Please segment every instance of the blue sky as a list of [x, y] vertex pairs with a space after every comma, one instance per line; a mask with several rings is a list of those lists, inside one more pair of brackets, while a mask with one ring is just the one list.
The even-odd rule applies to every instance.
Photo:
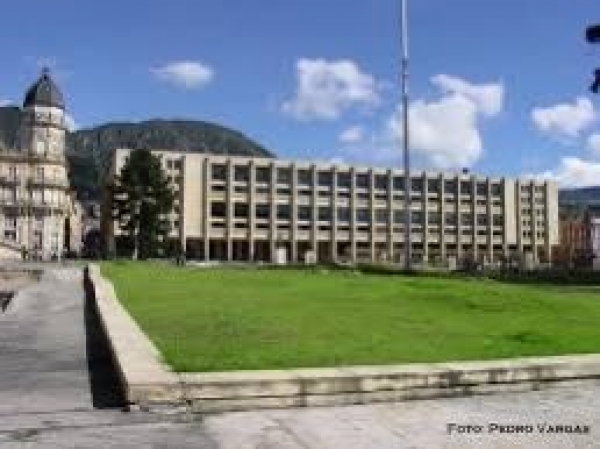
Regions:
[[[3, 25], [0, 29], [0, 101], [20, 102], [25, 89], [37, 75], [41, 64], [49, 64], [66, 95], [69, 111], [80, 128], [110, 121], [156, 118], [189, 118], [212, 121], [241, 130], [285, 158], [336, 160], [369, 165], [400, 166], [398, 125], [400, 45], [399, 0], [243, 0], [229, 3], [222, 0], [120, 1], [49, 1], [8, 2], [3, 8]], [[589, 94], [590, 74], [600, 62], [600, 50], [584, 42], [584, 27], [600, 19], [600, 10], [595, 0], [409, 0], [412, 66], [411, 83], [414, 164], [427, 169], [457, 169], [467, 166], [478, 172], [500, 175], [542, 174], [556, 178], [564, 185], [600, 184], [600, 131], [596, 98]]]

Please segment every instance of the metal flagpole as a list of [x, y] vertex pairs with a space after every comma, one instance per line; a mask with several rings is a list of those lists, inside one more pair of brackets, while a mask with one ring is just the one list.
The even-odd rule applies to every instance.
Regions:
[[405, 268], [408, 272], [411, 268], [412, 249], [411, 238], [411, 192], [410, 163], [409, 146], [410, 142], [409, 129], [409, 53], [408, 30], [408, 11], [407, 4], [408, 0], [402, 0], [402, 19], [402, 74], [401, 79], [402, 83], [403, 137], [403, 148], [404, 170], [405, 187], [404, 240], [404, 248]]

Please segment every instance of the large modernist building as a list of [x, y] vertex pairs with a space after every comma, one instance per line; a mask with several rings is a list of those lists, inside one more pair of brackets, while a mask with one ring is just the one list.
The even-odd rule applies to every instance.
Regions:
[[65, 222], [73, 211], [74, 203], [70, 192], [65, 155], [65, 105], [62, 94], [45, 69], [41, 76], [26, 93], [21, 113], [20, 128], [16, 146], [0, 145], [0, 257], [20, 257], [24, 255], [42, 259], [59, 258], [63, 250], [65, 235]]
[[[171, 237], [190, 259], [232, 261], [273, 261], [284, 253], [288, 261], [297, 262], [315, 258], [319, 261], [401, 261], [404, 247], [404, 208], [405, 184], [402, 171], [258, 158], [229, 157], [181, 152], [152, 151], [158, 155], [177, 195], [177, 201], [171, 217], [172, 227]], [[462, 262], [468, 260], [490, 263], [511, 259], [545, 262], [550, 260], [553, 246], [558, 243], [558, 190], [553, 182], [480, 177], [469, 173], [454, 174], [422, 172], [411, 174], [411, 188], [412, 248], [415, 261], [433, 263]], [[131, 151], [119, 148], [113, 155], [108, 177], [117, 176]], [[106, 233], [113, 247], [120, 233], [114, 222], [104, 223]]]

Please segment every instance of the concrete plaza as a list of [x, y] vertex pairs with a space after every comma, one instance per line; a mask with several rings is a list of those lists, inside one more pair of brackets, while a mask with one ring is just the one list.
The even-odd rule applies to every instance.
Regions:
[[[52, 268], [47, 270], [41, 281], [21, 291], [0, 317], [0, 448], [217, 448], [221, 449], [270, 448], [353, 448], [493, 449], [520, 448], [596, 448], [600, 446], [600, 381], [572, 382], [537, 392], [362, 406], [258, 411], [207, 416], [178, 415], [121, 411], [116, 380], [92, 305], [86, 301], [80, 268]], [[545, 424], [577, 426], [588, 433], [540, 433], [537, 426]], [[492, 424], [534, 426], [533, 432], [525, 434], [504, 433], [489, 430]], [[481, 433], [459, 433], [465, 426], [482, 426]]]

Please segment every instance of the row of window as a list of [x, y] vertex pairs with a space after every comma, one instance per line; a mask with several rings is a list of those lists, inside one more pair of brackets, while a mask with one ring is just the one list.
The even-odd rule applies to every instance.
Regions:
[[[334, 173], [327, 171], [314, 171], [306, 169], [297, 169], [297, 185], [301, 187], [312, 187], [315, 182], [318, 187], [332, 188], [335, 180], [337, 187], [350, 189], [352, 185], [351, 173], [347, 172]], [[274, 173], [270, 167], [255, 167], [255, 179], [257, 184], [270, 184], [275, 180], [278, 185], [292, 185], [292, 169], [287, 167], [276, 167]], [[355, 186], [359, 189], [371, 189], [371, 183], [376, 190], [388, 190], [390, 183], [389, 175], [382, 174], [357, 173], [355, 177]], [[211, 180], [224, 182], [228, 181], [228, 166], [224, 164], [211, 164]], [[233, 176], [235, 182], [249, 183], [250, 178], [250, 166], [233, 166], [234, 171]], [[427, 179], [427, 192], [432, 193], [441, 193], [442, 184], [440, 179]], [[411, 190], [418, 192], [423, 192], [425, 187], [425, 181], [423, 177], [411, 177]], [[457, 195], [459, 184], [456, 180], [445, 180], [443, 188], [446, 193]], [[392, 190], [405, 191], [405, 178], [401, 176], [393, 176], [391, 182]], [[473, 193], [473, 181], [460, 181], [460, 194], [470, 195]], [[479, 181], [474, 185], [477, 195], [486, 196], [488, 192], [488, 182]], [[502, 188], [500, 184], [495, 183], [490, 186], [492, 195], [499, 197], [502, 193]]]
[[[271, 195], [271, 187], [259, 185], [254, 189], [254, 193], [258, 195]], [[358, 200], [370, 201], [371, 197], [371, 192], [365, 191], [356, 191], [354, 197]], [[384, 191], [383, 193], [377, 191], [373, 193], [373, 199], [377, 201], [385, 201], [389, 200], [389, 192]], [[276, 195], [280, 197], [293, 195], [291, 189], [287, 187], [278, 187], [275, 191]], [[352, 199], [352, 192], [345, 190], [338, 190], [335, 194], [336, 198], [341, 199]], [[334, 193], [331, 189], [318, 191], [316, 197], [329, 199], [333, 197]], [[306, 190], [300, 189], [296, 192], [299, 198], [311, 198], [313, 192], [309, 189]], [[224, 193], [227, 191], [226, 186], [218, 184], [211, 186], [211, 192], [216, 193]], [[235, 194], [248, 194], [249, 190], [248, 186], [235, 186], [233, 190]], [[413, 201], [420, 201], [424, 193], [412, 191], [411, 196]], [[404, 192], [396, 192], [393, 196], [394, 201], [404, 201]], [[449, 204], [457, 204], [457, 197], [451, 196], [445, 196], [445, 202]], [[499, 196], [491, 200], [491, 204], [498, 207], [502, 206], [503, 202]], [[477, 206], [485, 207], [490, 203], [486, 200], [477, 200]], [[463, 205], [470, 205], [470, 201], [465, 201]]]
[[[315, 218], [319, 221], [332, 221], [334, 211], [329, 207], [317, 207], [316, 212], [316, 217], [313, 217], [313, 207], [299, 205], [297, 209], [297, 220], [302, 221], [311, 221]], [[278, 204], [275, 212], [277, 220], [292, 220], [292, 208], [286, 204]], [[213, 218], [226, 218], [227, 214], [226, 204], [222, 202], [212, 202], [210, 211]], [[244, 203], [234, 203], [233, 216], [239, 219], [248, 219], [250, 214], [250, 207]], [[271, 219], [271, 206], [267, 204], [256, 204], [255, 219]], [[389, 222], [391, 212], [387, 209], [375, 209], [373, 213], [375, 222], [384, 224]], [[371, 223], [371, 210], [367, 208], [356, 208], [356, 221], [360, 223]], [[335, 209], [338, 222], [350, 222], [352, 213], [349, 207], [339, 207]], [[427, 217], [429, 225], [438, 225], [442, 224], [442, 214], [438, 212], [428, 212]], [[412, 211], [410, 221], [414, 224], [423, 224], [425, 216], [422, 211]], [[446, 213], [444, 220], [445, 225], [454, 226], [458, 224], [458, 215], [454, 213]], [[460, 217], [460, 225], [465, 226], [471, 226], [475, 220], [472, 214], [463, 213]], [[476, 226], [489, 226], [488, 214], [476, 214]], [[404, 223], [405, 217], [404, 211], [397, 210], [393, 212], [393, 223]], [[504, 221], [502, 215], [492, 215], [492, 226], [503, 226]]]

